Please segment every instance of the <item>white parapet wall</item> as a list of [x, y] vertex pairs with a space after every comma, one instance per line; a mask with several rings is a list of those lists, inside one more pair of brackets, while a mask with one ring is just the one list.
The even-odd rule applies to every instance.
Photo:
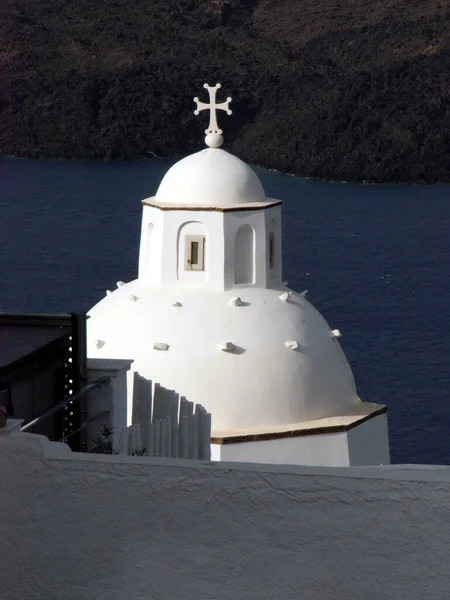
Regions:
[[387, 414], [383, 412], [366, 420], [362, 418], [358, 421], [348, 422], [343, 418], [329, 419], [318, 421], [313, 424], [300, 424], [291, 431], [276, 431], [252, 436], [248, 434], [222, 436], [214, 435], [211, 446], [211, 459], [217, 461], [226, 461], [271, 464], [283, 464], [313, 466], [329, 466], [333, 467], [386, 465], [390, 463]]
[[105, 358], [97, 359], [88, 358], [87, 363], [87, 373], [88, 383], [92, 383], [104, 377], [109, 378], [109, 384], [98, 387], [89, 393], [86, 404], [87, 408], [88, 428], [87, 436], [89, 449], [92, 449], [92, 440], [98, 436], [102, 427], [106, 426], [113, 430], [112, 440], [115, 448], [122, 453], [127, 453], [126, 439], [128, 411], [127, 400], [127, 374], [133, 361], [124, 359], [109, 359]]
[[405, 598], [409, 600], [447, 599], [450, 527], [447, 499], [450, 493], [450, 468], [417, 466], [332, 468], [205, 462], [139, 457], [73, 454], [68, 447], [31, 434], [0, 432], [0, 549], [2, 564], [1, 600], [145, 600], [160, 598], [191, 600], [313, 599], [318, 600]]

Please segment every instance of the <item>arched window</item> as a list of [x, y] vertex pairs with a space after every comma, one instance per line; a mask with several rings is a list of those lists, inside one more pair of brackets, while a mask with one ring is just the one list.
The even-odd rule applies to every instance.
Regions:
[[249, 225], [247, 224], [240, 227], [236, 234], [235, 243], [234, 269], [235, 277], [235, 284], [254, 283], [254, 272], [255, 250], [254, 229]]
[[201, 281], [207, 281], [208, 273], [208, 253], [207, 240], [208, 234], [206, 226], [203, 223], [195, 221], [182, 223], [178, 231], [177, 249], [178, 257], [178, 273], [177, 278], [181, 281], [192, 282], [197, 283]]

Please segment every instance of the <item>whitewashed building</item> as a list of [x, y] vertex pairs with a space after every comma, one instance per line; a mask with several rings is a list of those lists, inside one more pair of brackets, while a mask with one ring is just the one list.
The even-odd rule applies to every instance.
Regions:
[[[93, 358], [114, 358], [133, 359], [133, 370], [205, 407], [212, 415], [212, 459], [217, 460], [333, 466], [389, 464], [386, 406], [360, 401], [352, 372], [339, 343], [339, 331], [331, 328], [305, 296], [290, 290], [282, 279], [282, 201], [267, 197], [257, 174], [246, 164], [221, 148], [223, 140], [216, 118], [217, 108], [230, 113], [230, 98], [218, 105], [216, 99], [217, 86], [205, 86], [211, 98], [208, 104], [197, 101], [197, 112], [210, 109], [210, 123], [205, 135], [206, 148], [177, 162], [165, 175], [155, 195], [143, 200], [138, 279], [125, 284], [121, 282], [90, 310], [88, 324], [88, 357]], [[131, 376], [128, 405], [114, 407], [124, 426], [131, 421]]]

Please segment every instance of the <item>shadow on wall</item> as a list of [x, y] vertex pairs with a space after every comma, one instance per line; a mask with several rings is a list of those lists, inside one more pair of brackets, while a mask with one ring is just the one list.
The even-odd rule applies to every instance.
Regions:
[[[89, 600], [144, 600], [169, 597], [196, 600], [202, 598], [252, 600], [260, 598], [299, 600], [299, 588], [302, 598], [321, 600], [399, 598], [412, 600], [447, 599], [450, 525], [446, 500], [450, 489], [450, 468], [324, 468], [198, 462], [127, 456], [100, 456], [72, 453], [64, 444], [52, 444], [39, 436], [19, 434], [0, 434], [0, 457], [3, 487], [8, 494], [0, 494], [1, 531], [2, 567], [4, 574], [1, 597], [10, 600], [36, 600], [59, 597]], [[24, 569], [24, 548], [29, 559]]]

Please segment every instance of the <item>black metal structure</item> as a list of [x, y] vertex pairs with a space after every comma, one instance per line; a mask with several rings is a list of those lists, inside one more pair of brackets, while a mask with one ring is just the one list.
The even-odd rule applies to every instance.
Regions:
[[[62, 403], [71, 396], [75, 396], [86, 384], [86, 314], [47, 315], [12, 314], [0, 314], [0, 388], [4, 398], [8, 398], [8, 413], [18, 418], [24, 418], [26, 422], [35, 421], [37, 417]], [[86, 418], [85, 394], [82, 394], [77, 401], [70, 402], [60, 410], [54, 412], [50, 418], [40, 421], [26, 430], [36, 433], [40, 433], [56, 441], [67, 438], [72, 450], [81, 450], [86, 445], [82, 425]]]
[[[87, 359], [86, 338], [86, 323], [87, 319], [86, 314], [81, 314], [71, 313], [71, 346], [69, 347], [70, 355], [67, 360], [66, 365], [66, 387], [65, 396], [76, 395], [87, 384], [86, 363]], [[84, 394], [77, 400], [75, 400], [64, 407], [63, 439], [67, 439], [68, 443], [73, 450], [81, 451], [86, 449], [86, 430], [82, 425], [87, 420], [86, 397]]]

